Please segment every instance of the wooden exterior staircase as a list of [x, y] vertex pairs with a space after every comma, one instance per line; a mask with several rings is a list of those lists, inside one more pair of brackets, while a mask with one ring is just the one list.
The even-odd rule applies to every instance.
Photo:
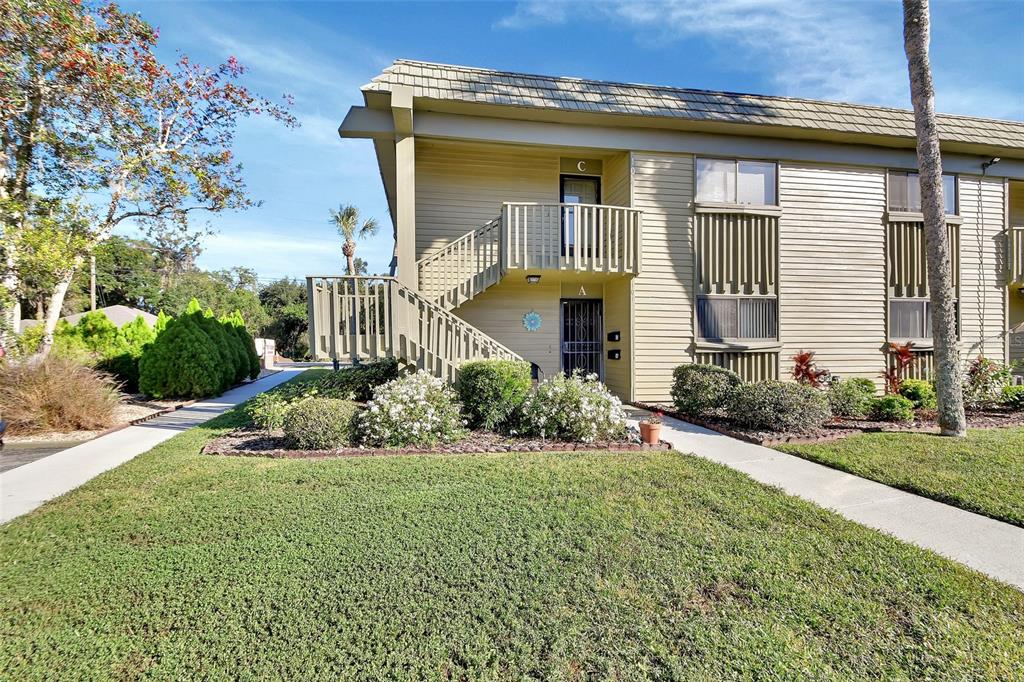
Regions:
[[348, 357], [354, 363], [394, 357], [404, 364], [428, 371], [449, 381], [455, 381], [459, 365], [468, 361], [488, 358], [522, 360], [520, 356], [441, 306], [403, 285], [394, 278], [357, 276], [327, 277], [307, 277], [308, 310], [311, 351], [314, 358], [341, 360]]
[[639, 274], [641, 259], [641, 214], [638, 210], [617, 206], [569, 204], [504, 203], [500, 215], [476, 229], [461, 236], [417, 262], [418, 291], [412, 289], [390, 276], [307, 276], [310, 349], [314, 358], [359, 362], [388, 357], [454, 381], [461, 363], [484, 358], [522, 359], [519, 355], [451, 312], [498, 283], [512, 270], [539, 272], [553, 270], [612, 274]]

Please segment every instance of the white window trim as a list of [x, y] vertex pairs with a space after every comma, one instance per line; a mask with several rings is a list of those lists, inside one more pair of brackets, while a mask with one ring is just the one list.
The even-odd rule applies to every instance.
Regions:
[[[694, 174], [693, 181], [694, 200], [693, 204], [695, 212], [722, 213], [746, 213], [760, 215], [781, 215], [780, 192], [780, 164], [778, 160], [753, 158], [702, 156], [695, 155], [693, 163]], [[736, 186], [738, 191], [738, 172], [740, 162], [748, 162], [774, 164], [775, 168], [775, 192], [776, 204], [770, 205], [761, 205], [726, 202], [710, 202], [697, 200], [698, 185], [697, 172], [697, 160], [718, 161], [733, 161]], [[772, 209], [778, 210], [778, 213], [771, 213], [763, 212]], [[711, 210], [701, 210], [702, 206]]]
[[[890, 222], [923, 222], [923, 212], [917, 212], [893, 210], [889, 208], [889, 182], [892, 174], [916, 174], [920, 178], [920, 170], [914, 169], [887, 168], [885, 175], [885, 187], [886, 209]], [[949, 176], [954, 178], [955, 196], [953, 201], [958, 211], [960, 207], [960, 198], [959, 194], [960, 184], [960, 173], [943, 173], [942, 178]], [[959, 213], [945, 214], [947, 223], [962, 224], [963, 220]]]

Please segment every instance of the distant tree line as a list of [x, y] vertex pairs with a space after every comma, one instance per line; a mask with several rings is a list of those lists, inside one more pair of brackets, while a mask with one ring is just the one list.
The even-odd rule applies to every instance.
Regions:
[[[304, 282], [295, 279], [283, 278], [264, 284], [253, 269], [242, 267], [213, 271], [199, 269], [193, 264], [199, 250], [193, 245], [177, 249], [159, 245], [147, 240], [113, 236], [95, 248], [97, 306], [125, 305], [156, 314], [161, 310], [175, 318], [185, 313], [191, 300], [196, 299], [219, 313], [240, 312], [248, 331], [254, 336], [274, 339], [280, 355], [300, 360], [308, 354], [306, 288]], [[90, 310], [90, 270], [86, 267], [76, 273], [62, 306], [62, 316]], [[28, 317], [42, 318], [52, 284], [43, 277], [39, 282], [26, 283], [22, 307]]]

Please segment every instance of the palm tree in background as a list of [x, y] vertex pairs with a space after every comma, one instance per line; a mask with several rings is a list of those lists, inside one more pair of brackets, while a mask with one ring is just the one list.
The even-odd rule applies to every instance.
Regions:
[[380, 226], [374, 218], [368, 218], [360, 224], [360, 211], [355, 205], [346, 205], [330, 210], [330, 222], [334, 224], [343, 241], [342, 251], [346, 258], [347, 275], [358, 275], [355, 257], [356, 240], [374, 236], [377, 232]]

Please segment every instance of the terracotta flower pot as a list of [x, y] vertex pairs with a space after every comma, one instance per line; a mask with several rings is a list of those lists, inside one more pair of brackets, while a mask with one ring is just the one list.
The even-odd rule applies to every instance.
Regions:
[[658, 443], [660, 439], [661, 424], [653, 424], [642, 422], [641, 421], [640, 426], [641, 437], [644, 443], [653, 445]]

